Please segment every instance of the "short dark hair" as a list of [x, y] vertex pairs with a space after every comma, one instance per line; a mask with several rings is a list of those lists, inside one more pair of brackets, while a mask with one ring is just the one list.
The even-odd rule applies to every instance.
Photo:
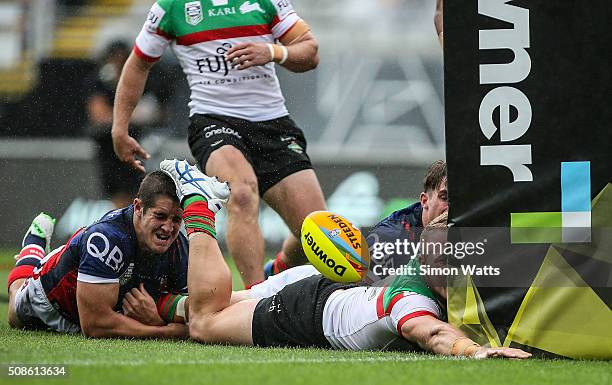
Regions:
[[434, 190], [438, 189], [441, 184], [446, 180], [447, 176], [447, 167], [446, 162], [442, 160], [438, 160], [431, 165], [428, 169], [423, 180], [423, 184], [424, 192], [434, 191]]
[[145, 176], [145, 177], [141, 183], [136, 197], [142, 201], [143, 211], [146, 211], [150, 208], [155, 206], [157, 199], [161, 196], [168, 197], [178, 203], [179, 200], [176, 194], [176, 187], [171, 177], [162, 171], [158, 170], [152, 172]]

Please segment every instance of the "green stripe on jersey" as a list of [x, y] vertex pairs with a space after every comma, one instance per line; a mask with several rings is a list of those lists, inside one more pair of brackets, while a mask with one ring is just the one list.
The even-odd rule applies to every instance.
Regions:
[[159, 25], [159, 29], [170, 36], [178, 37], [198, 32], [237, 27], [257, 25], [270, 25], [276, 15], [276, 10], [269, 0], [228, 0], [226, 5], [214, 6], [212, 0], [191, 1], [187, 0], [157, 0], [158, 5], [166, 12]]

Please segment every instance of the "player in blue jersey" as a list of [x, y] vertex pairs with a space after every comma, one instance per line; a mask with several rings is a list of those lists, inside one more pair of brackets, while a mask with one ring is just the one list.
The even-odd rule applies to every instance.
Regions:
[[373, 258], [368, 277], [374, 281], [387, 276], [373, 273], [373, 269], [375, 265], [391, 268], [400, 266], [408, 262], [413, 255], [409, 253], [398, 254], [395, 249], [391, 252], [380, 247], [386, 244], [405, 240], [416, 244], [419, 240], [422, 230], [435, 218], [448, 210], [447, 174], [447, 165], [443, 160], [437, 160], [427, 169], [423, 181], [423, 189], [417, 202], [394, 212], [374, 226], [367, 234], [366, 239]]
[[[162, 318], [171, 307], [174, 311], [180, 304], [187, 287], [188, 246], [185, 237], [179, 233], [182, 213], [172, 180], [160, 170], [151, 173], [143, 180], [133, 204], [125, 208], [112, 211], [93, 224], [76, 232], [66, 244], [48, 253], [54, 220], [44, 213], [37, 216], [24, 238], [23, 247], [16, 264], [9, 276], [9, 325], [16, 328], [45, 329], [71, 333], [82, 331], [85, 335], [95, 337], [137, 337], [178, 338], [186, 336], [185, 325], [168, 322]], [[154, 308], [148, 312], [134, 311], [143, 304]], [[156, 302], [161, 311], [155, 311]]]

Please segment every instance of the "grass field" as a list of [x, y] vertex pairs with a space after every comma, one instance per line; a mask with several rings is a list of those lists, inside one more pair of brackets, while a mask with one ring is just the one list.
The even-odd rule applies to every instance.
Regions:
[[[438, 357], [421, 353], [327, 351], [312, 349], [265, 349], [202, 345], [186, 341], [179, 342], [123, 340], [97, 340], [51, 333], [9, 330], [6, 323], [7, 304], [4, 289], [0, 297], [0, 384], [137, 384], [349, 384], [454, 384], [519, 384], [561, 384], [603, 385], [612, 383], [612, 363], [596, 361], [540, 360], [517, 361], [497, 360], [479, 361]], [[60, 379], [36, 378], [15, 378], [7, 376], [7, 364], [46, 364], [65, 364], [68, 375]], [[6, 283], [6, 267], [10, 266], [12, 253], [5, 250], [0, 256], [0, 279]]]

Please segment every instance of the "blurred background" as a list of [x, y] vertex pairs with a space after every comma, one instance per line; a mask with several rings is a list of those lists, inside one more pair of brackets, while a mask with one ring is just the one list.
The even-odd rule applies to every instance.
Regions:
[[[422, 187], [422, 177], [426, 167], [434, 160], [444, 158], [444, 125], [442, 79], [442, 55], [433, 24], [435, 0], [291, 0], [299, 15], [309, 23], [320, 44], [320, 65], [316, 70], [303, 74], [292, 74], [281, 68], [277, 70], [291, 116], [306, 133], [309, 151], [331, 210], [344, 215], [360, 226], [370, 226], [391, 212], [415, 201]], [[109, 152], [110, 118], [114, 88], [122, 64], [152, 4], [153, 0], [0, 0], [0, 214], [0, 248], [17, 249], [22, 236], [34, 216], [43, 209], [58, 218], [56, 245], [79, 227], [90, 223], [127, 197], [116, 194], [104, 179], [111, 170], [101, 158]], [[188, 87], [176, 60], [169, 49], [152, 74], [132, 129], [153, 158], [145, 165], [152, 171], [164, 157], [191, 158], [186, 140]], [[274, 250], [288, 233], [282, 222], [270, 208], [262, 207], [260, 222], [270, 250]], [[218, 218], [218, 226], [223, 232], [224, 218]]]

